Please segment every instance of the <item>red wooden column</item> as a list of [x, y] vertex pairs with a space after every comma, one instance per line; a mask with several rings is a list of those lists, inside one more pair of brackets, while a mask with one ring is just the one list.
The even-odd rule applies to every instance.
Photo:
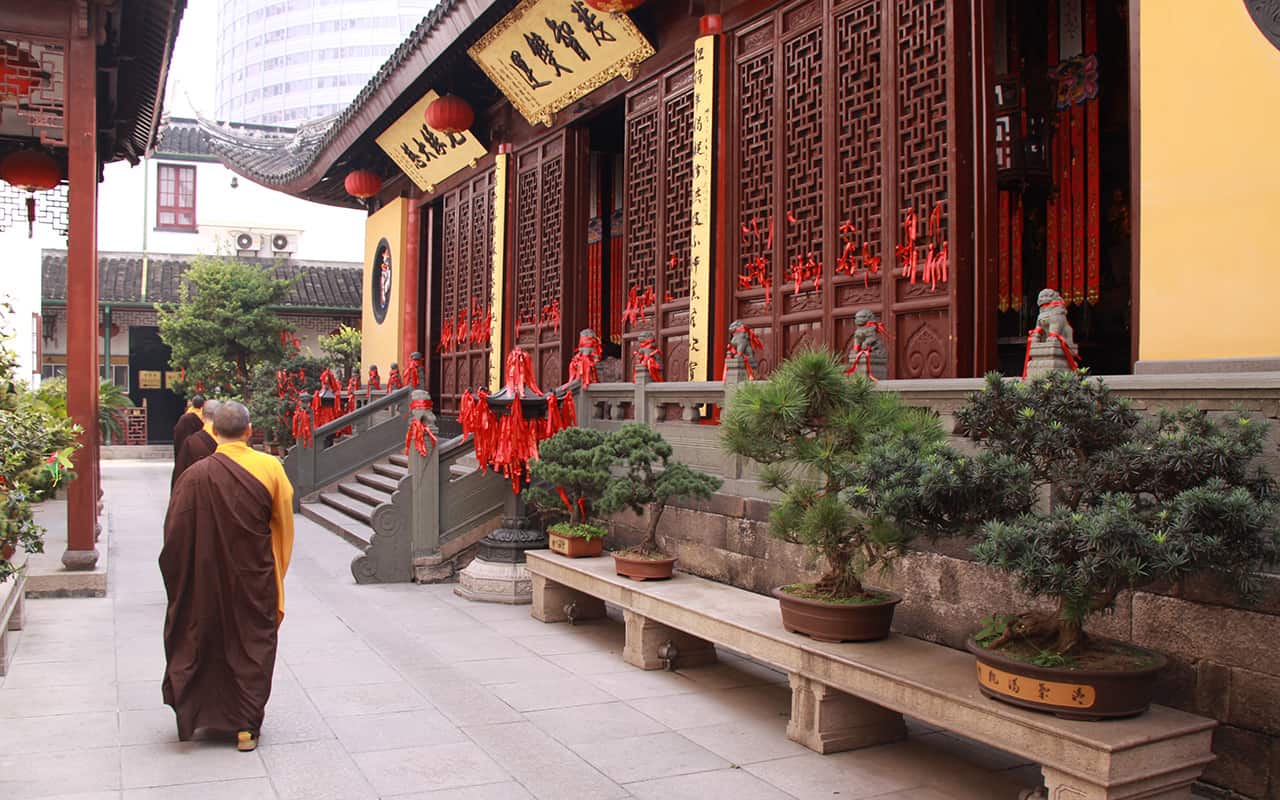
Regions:
[[66, 105], [66, 132], [68, 144], [69, 226], [67, 293], [67, 402], [69, 414], [82, 429], [81, 448], [75, 458], [76, 479], [68, 486], [67, 522], [68, 544], [61, 561], [69, 569], [94, 569], [98, 558], [95, 544], [99, 494], [98, 379], [97, 313], [98, 285], [96, 221], [98, 158], [96, 131], [96, 45], [92, 33], [95, 4], [88, 4], [88, 25], [73, 10], [67, 56]]
[[[425, 343], [419, 344], [419, 277], [422, 267], [420, 262], [421, 242], [421, 207], [411, 198], [408, 203], [406, 226], [403, 272], [402, 351], [400, 364], [407, 365], [412, 352], [418, 351]], [[424, 367], [431, 363], [424, 352]]]

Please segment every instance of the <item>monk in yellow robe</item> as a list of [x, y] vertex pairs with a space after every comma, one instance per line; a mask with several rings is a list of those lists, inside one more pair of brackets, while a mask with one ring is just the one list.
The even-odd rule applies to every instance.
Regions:
[[255, 750], [273, 677], [278, 627], [284, 616], [283, 580], [290, 561], [293, 539], [293, 489], [278, 459], [247, 446], [252, 430], [247, 409], [236, 401], [222, 402], [211, 423], [218, 450], [186, 469], [175, 483], [164, 525], [165, 537], [159, 561], [168, 597], [164, 637], [167, 664], [162, 686], [164, 701], [176, 711], [179, 740], [189, 740], [197, 729], [236, 733], [240, 751]]
[[189, 436], [202, 428], [204, 424], [203, 407], [206, 398], [200, 394], [192, 396], [188, 410], [178, 419], [173, 430], [173, 442], [175, 459], [180, 453], [182, 445]]
[[187, 436], [176, 454], [171, 479], [171, 491], [179, 476], [189, 467], [198, 461], [213, 454], [218, 446], [212, 431], [212, 420], [220, 403], [217, 399], [207, 399], [201, 409], [201, 417], [204, 421], [203, 427]]

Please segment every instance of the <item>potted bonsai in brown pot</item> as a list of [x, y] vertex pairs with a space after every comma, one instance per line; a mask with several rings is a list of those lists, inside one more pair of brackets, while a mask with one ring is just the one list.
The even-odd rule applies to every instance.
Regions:
[[1265, 425], [1239, 412], [1216, 419], [1195, 408], [1147, 416], [1082, 372], [1052, 372], [1027, 384], [994, 377], [957, 412], [957, 428], [976, 439], [997, 473], [1003, 468], [1007, 482], [1027, 483], [1049, 501], [1012, 519], [987, 521], [974, 551], [979, 561], [1015, 575], [1020, 589], [1047, 602], [1039, 607], [989, 618], [967, 644], [977, 658], [977, 673], [982, 693], [995, 699], [1072, 718], [1095, 719], [1139, 714], [1150, 705], [1155, 674], [1166, 662], [1161, 654], [1086, 634], [1085, 622], [1111, 607], [1120, 591], [1160, 582], [1176, 583], [1196, 571], [1211, 570], [1230, 578], [1245, 597], [1258, 588], [1259, 569], [1279, 554], [1271, 478], [1251, 465], [1266, 445]]
[[639, 580], [671, 578], [676, 559], [662, 552], [657, 543], [658, 526], [666, 506], [670, 501], [684, 497], [709, 498], [721, 486], [721, 479], [690, 468], [686, 465], [672, 460], [673, 448], [660, 434], [642, 423], [630, 423], [608, 436], [605, 446], [625, 472], [620, 478], [610, 481], [598, 505], [600, 512], [611, 513], [627, 508], [640, 515], [649, 507], [649, 519], [644, 539], [635, 546], [613, 554], [617, 574]]
[[855, 508], [855, 500], [871, 507], [878, 504], [863, 475], [862, 453], [873, 443], [888, 437], [910, 434], [923, 445], [942, 447], [943, 435], [939, 424], [926, 413], [903, 406], [894, 393], [878, 391], [868, 379], [845, 375], [846, 366], [828, 351], [804, 351], [779, 364], [767, 380], [749, 382], [738, 389], [722, 419], [722, 437], [728, 452], [759, 462], [761, 483], [781, 495], [770, 514], [769, 531], [777, 538], [805, 546], [825, 570], [817, 582], [789, 584], [775, 589], [786, 629], [823, 641], [862, 641], [887, 637], [899, 596], [865, 584], [866, 575], [887, 568], [906, 548], [915, 531], [872, 509]]
[[529, 463], [532, 484], [525, 492], [525, 500], [540, 512], [544, 518], [560, 519], [547, 529], [550, 550], [570, 558], [601, 556], [603, 551], [603, 539], [607, 532], [605, 528], [589, 522], [591, 512], [613, 479], [610, 468], [616, 459], [607, 445], [605, 434], [592, 429], [572, 427], [560, 431], [540, 444], [538, 459]]

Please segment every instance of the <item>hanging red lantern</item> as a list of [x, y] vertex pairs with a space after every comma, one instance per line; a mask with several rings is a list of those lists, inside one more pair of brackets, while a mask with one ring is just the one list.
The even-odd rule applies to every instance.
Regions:
[[28, 51], [20, 49], [14, 44], [7, 42], [0, 42], [0, 99], [9, 100], [22, 100], [28, 98], [34, 90], [42, 84], [45, 75], [40, 65]]
[[445, 95], [438, 98], [428, 105], [424, 115], [426, 124], [432, 129], [448, 134], [455, 134], [464, 132], [470, 129], [474, 121], [474, 112], [469, 103], [460, 97], [449, 95]]
[[585, 0], [588, 6], [598, 11], [610, 13], [619, 13], [630, 12], [644, 4], [645, 0]]
[[39, 190], [48, 190], [57, 186], [62, 180], [62, 171], [58, 164], [49, 154], [39, 149], [28, 149], [11, 152], [0, 163], [0, 178], [14, 187], [31, 193], [26, 200], [30, 239], [33, 235], [35, 216], [35, 202], [34, 191]]
[[375, 172], [368, 169], [357, 169], [348, 173], [344, 181], [344, 186], [348, 194], [362, 200], [375, 196], [382, 187], [382, 178]]

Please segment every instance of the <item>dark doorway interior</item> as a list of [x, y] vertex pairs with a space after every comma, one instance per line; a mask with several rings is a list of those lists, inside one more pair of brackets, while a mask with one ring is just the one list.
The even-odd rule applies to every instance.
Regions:
[[[166, 388], [165, 374], [169, 369], [170, 348], [161, 340], [156, 326], [132, 326], [129, 333], [129, 345], [130, 397], [136, 406], [142, 406], [145, 399], [147, 409], [148, 443], [161, 443], [172, 442], [173, 427], [184, 408], [184, 398]], [[140, 372], [159, 373], [161, 389], [141, 389]]]
[[[625, 150], [625, 118], [623, 101], [619, 99], [609, 105], [588, 123], [589, 161], [588, 175], [589, 195], [587, 234], [587, 286], [588, 306], [585, 327], [592, 328], [604, 346], [603, 381], [624, 379], [621, 375], [623, 330], [622, 315], [625, 297], [623, 190], [623, 154]], [[606, 374], [616, 370], [619, 374]]]
[[997, 308], [1000, 371], [1011, 376], [1022, 373], [1027, 331], [1036, 325], [1038, 293], [1046, 287], [1062, 294], [1083, 364], [1096, 374], [1123, 374], [1131, 372], [1131, 231], [1129, 223], [1132, 194], [1129, 164], [1130, 117], [1127, 0], [1052, 0], [1030, 3], [1017, 0], [994, 0], [993, 49], [996, 83], [991, 89], [996, 105], [994, 127], [998, 197], [992, 210], [997, 220]]

